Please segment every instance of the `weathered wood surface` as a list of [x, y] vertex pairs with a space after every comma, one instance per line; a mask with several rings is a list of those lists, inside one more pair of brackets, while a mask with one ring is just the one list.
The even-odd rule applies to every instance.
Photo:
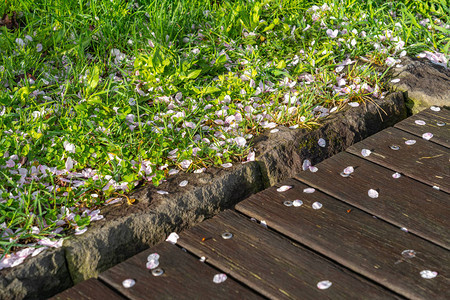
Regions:
[[[413, 134], [421, 138], [423, 134], [429, 132], [433, 134], [433, 136], [430, 141], [437, 143], [446, 147], [450, 149], [450, 110], [446, 109], [442, 109], [438, 112], [427, 109], [406, 119], [396, 124], [395, 127]], [[420, 122], [422, 121], [425, 122], [425, 125], [420, 125], [424, 123]], [[419, 124], [415, 123], [418, 122]]]
[[[314, 173], [307, 171], [302, 172], [297, 175], [297, 179], [338, 199], [389, 222], [401, 228], [406, 228], [411, 232], [450, 250], [450, 233], [448, 227], [450, 216], [450, 195], [414, 180], [404, 175], [396, 179], [392, 177], [393, 171], [370, 162], [348, 153], [342, 152], [317, 165], [318, 171]], [[348, 166], [354, 166], [354, 172], [348, 177], [343, 177], [339, 174]], [[374, 199], [368, 196], [369, 189], [377, 190], [379, 194], [378, 198]]]
[[[293, 179], [289, 179], [282, 184], [294, 187], [286, 192], [277, 192], [278, 185], [265, 190], [236, 205], [237, 210], [258, 220], [265, 220], [269, 227], [311, 248], [316, 251], [410, 299], [444, 299], [449, 285], [450, 267], [450, 252], [408, 233], [350, 205], [335, 199], [317, 190], [309, 194], [302, 192], [308, 186]], [[437, 270], [440, 275], [432, 280], [423, 279], [420, 275], [421, 270]], [[298, 199], [302, 200], [303, 204], [298, 207], [284, 205], [284, 201], [292, 201]], [[414, 250], [417, 255], [412, 258], [406, 258], [401, 254], [405, 250]], [[312, 208], [314, 201], [323, 204], [322, 208], [317, 210]], [[354, 184], [340, 186], [351, 189]], [[318, 182], [333, 180], [321, 178]], [[317, 173], [326, 171], [320, 168]]]
[[[417, 180], [438, 188], [450, 193], [450, 154], [447, 148], [436, 144], [395, 128], [388, 128], [348, 148], [347, 151], [361, 157], [361, 149], [369, 149], [373, 153], [364, 159], [366, 159], [406, 175]], [[417, 142], [412, 145], [405, 145], [406, 140], [414, 140]], [[391, 146], [399, 146], [398, 150], [391, 149]]]
[[[372, 299], [384, 299], [395, 298], [395, 295], [334, 264], [297, 244], [232, 211], [225, 211], [217, 216], [183, 232], [177, 243], [199, 256], [205, 256], [208, 262], [267, 297], [274, 299], [356, 299], [362, 296]], [[317, 288], [317, 283], [324, 280], [332, 281], [332, 285], [329, 289], [321, 290]], [[234, 236], [230, 239], [222, 239], [223, 232], [230, 232]], [[203, 243], [202, 238], [207, 238]]]
[[52, 300], [90, 300], [105, 299], [112, 300], [127, 299], [113, 290], [108, 287], [104, 284], [96, 279], [88, 279], [69, 289], [49, 299]]
[[[260, 299], [262, 298], [249, 289], [241, 285], [231, 278], [220, 284], [213, 283], [213, 278], [215, 274], [222, 273], [208, 265], [199, 261], [196, 257], [183, 251], [178, 246], [165, 242], [148, 250], [144, 251], [100, 274], [99, 278], [107, 283], [131, 299], [219, 299]], [[164, 274], [160, 276], [153, 276], [150, 270], [146, 268], [147, 258], [150, 253], [158, 253], [160, 256], [159, 262], [160, 262], [159, 268], [164, 269]], [[122, 281], [129, 278], [134, 279], [136, 283], [132, 288], [123, 288]]]

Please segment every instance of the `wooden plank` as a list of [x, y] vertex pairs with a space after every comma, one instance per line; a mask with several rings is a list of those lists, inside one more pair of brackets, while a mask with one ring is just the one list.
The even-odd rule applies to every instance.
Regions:
[[[439, 191], [405, 176], [395, 179], [392, 176], [394, 172], [348, 153], [342, 152], [328, 159], [317, 165], [319, 170], [314, 173], [307, 171], [295, 175], [297, 179], [338, 199], [361, 209], [401, 228], [406, 228], [411, 232], [450, 250], [450, 233], [448, 229], [448, 221], [450, 217], [450, 196], [444, 192]], [[349, 177], [343, 177], [339, 174], [348, 166], [353, 166], [355, 170]], [[368, 196], [369, 189], [378, 190], [379, 196], [376, 200]]]
[[113, 300], [126, 299], [126, 298], [117, 293], [96, 279], [91, 278], [78, 284], [71, 288], [49, 299], [56, 300], [91, 300], [104, 299]]
[[[213, 276], [221, 272], [200, 261], [192, 255], [183, 251], [178, 246], [165, 242], [147, 250], [142, 252], [131, 258], [100, 274], [99, 278], [115, 288], [123, 294], [132, 299], [178, 299], [182, 298], [187, 299], [228, 299], [233, 298], [240, 299], [260, 299], [262, 298], [249, 289], [241, 285], [231, 278], [220, 284], [213, 283]], [[150, 270], [146, 268], [147, 259], [148, 255], [157, 252], [160, 256], [160, 266], [164, 271], [163, 275], [159, 276], [153, 276]], [[136, 283], [132, 288], [123, 288], [122, 281], [129, 278], [134, 279]]]
[[[450, 110], [446, 109], [442, 109], [437, 112], [427, 109], [406, 119], [396, 124], [395, 127], [402, 130], [406, 131], [417, 136], [421, 138], [423, 134], [429, 132], [433, 134], [433, 136], [430, 141], [437, 143], [446, 147], [450, 149]], [[424, 121], [425, 125], [421, 125]]]
[[[309, 194], [304, 193], [303, 189], [309, 187], [291, 178], [283, 183], [294, 188], [281, 193], [276, 191], [276, 187], [269, 188], [236, 205], [236, 209], [258, 220], [265, 220], [268, 226], [317, 251], [324, 255], [410, 299], [444, 299], [447, 295], [450, 271], [450, 256], [449, 252], [416, 236], [407, 233], [385, 222], [349, 205], [335, 199], [319, 191]], [[424, 279], [420, 276], [420, 272], [427, 269], [439, 271], [439, 276], [433, 279]], [[300, 198], [304, 202], [301, 207], [285, 206], [283, 201], [292, 201]], [[402, 256], [403, 250], [413, 250], [417, 253], [414, 258], [407, 259]], [[312, 208], [312, 204], [317, 201], [323, 205], [318, 211]]]
[[[380, 298], [384, 299], [396, 297], [386, 290], [373, 284], [341, 267], [336, 265], [295, 243], [294, 243], [233, 211], [225, 211], [217, 216], [183, 232], [177, 243], [200, 256], [205, 256], [210, 263], [266, 296], [272, 299], [347, 299], [359, 298], [363, 294], [368, 298], [373, 299]], [[317, 283], [324, 280], [332, 281], [332, 285], [329, 289], [321, 290], [317, 288]], [[234, 236], [230, 239], [222, 239], [222, 233], [229, 232]], [[202, 242], [203, 237], [207, 240]]]
[[[388, 128], [348, 148], [347, 151], [361, 157], [361, 149], [368, 149], [372, 151], [372, 154], [364, 158], [378, 164], [394, 170], [429, 185], [438, 187], [446, 192], [450, 192], [450, 170], [449, 166], [450, 154], [449, 149], [405, 132], [395, 128]], [[404, 143], [408, 140], [415, 140], [416, 144], [408, 146]], [[390, 146], [399, 146], [399, 150], [392, 150]]]

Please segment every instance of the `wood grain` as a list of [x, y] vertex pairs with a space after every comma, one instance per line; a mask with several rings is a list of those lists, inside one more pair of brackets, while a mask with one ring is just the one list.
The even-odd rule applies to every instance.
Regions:
[[[406, 131], [417, 136], [421, 138], [424, 133], [429, 132], [433, 134], [433, 137], [429, 140], [446, 147], [450, 149], [450, 110], [446, 109], [442, 109], [438, 112], [432, 111], [431, 109], [427, 109], [406, 119], [396, 124], [395, 127], [404, 131]], [[420, 120], [423, 121], [427, 124], [423, 125], [416, 124], [415, 122]], [[438, 126], [439, 123], [442, 126]]]
[[105, 299], [112, 300], [127, 299], [108, 287], [104, 284], [96, 279], [91, 278], [78, 284], [71, 288], [49, 299], [56, 300], [90, 300]]
[[[348, 148], [347, 151], [361, 157], [361, 149], [370, 149], [373, 153], [365, 159], [399, 172], [431, 186], [438, 186], [442, 191], [450, 192], [450, 153], [448, 149], [444, 147], [418, 137], [395, 128], [388, 128]], [[415, 144], [409, 146], [405, 144], [405, 140], [416, 140]], [[390, 145], [396, 145], [401, 148], [398, 150], [392, 150]]]
[[[265, 190], [236, 205], [236, 209], [250, 217], [266, 221], [269, 227], [311, 248], [316, 251], [410, 299], [445, 299], [447, 295], [450, 271], [449, 265], [450, 259], [450, 252], [406, 232], [352, 206], [337, 200], [317, 190], [313, 193], [307, 194], [302, 191], [309, 186], [292, 179], [282, 183], [294, 187], [282, 193], [276, 191], [277, 186]], [[425, 269], [439, 271], [439, 276], [433, 279], [423, 279], [419, 272]], [[283, 201], [292, 201], [300, 198], [304, 202], [301, 207], [285, 206]], [[413, 250], [417, 253], [414, 258], [404, 258], [401, 253], [405, 250]], [[312, 204], [317, 201], [324, 205], [318, 210], [312, 209]]]
[[[328, 159], [317, 165], [319, 170], [314, 173], [307, 171], [299, 173], [296, 178], [305, 183], [319, 189], [329, 195], [363, 210], [401, 228], [405, 227], [411, 232], [450, 250], [450, 233], [448, 229], [448, 221], [450, 217], [450, 196], [444, 193], [403, 175], [396, 180], [392, 176], [394, 172], [348, 153], [342, 152]], [[348, 177], [343, 177], [339, 174], [348, 166], [354, 166], [355, 172]], [[373, 199], [367, 195], [370, 188], [378, 191], [380, 197]]]
[[[99, 278], [107, 283], [131, 299], [226, 299], [260, 299], [262, 298], [249, 289], [241, 285], [231, 278], [220, 284], [213, 283], [213, 279], [214, 275], [221, 272], [199, 261], [199, 259], [190, 254], [183, 251], [178, 247], [167, 242], [164, 242], [131, 258], [100, 274]], [[157, 252], [160, 256], [160, 263], [159, 267], [164, 270], [164, 274], [157, 277], [153, 276], [146, 266], [148, 254]], [[136, 283], [132, 288], [123, 288], [122, 281], [129, 278], [135, 279]]]
[[[396, 297], [387, 291], [370, 283], [362, 278], [292, 242], [233, 211], [225, 211], [217, 216], [183, 232], [177, 243], [196, 254], [207, 257], [210, 263], [266, 296], [272, 299], [357, 299], [363, 295], [371, 299], [387, 299]], [[317, 283], [324, 280], [332, 281], [332, 285], [329, 289], [321, 290], [317, 288]], [[221, 236], [225, 232], [233, 233], [233, 238], [224, 240]], [[208, 237], [206, 241], [202, 242], [202, 237]]]

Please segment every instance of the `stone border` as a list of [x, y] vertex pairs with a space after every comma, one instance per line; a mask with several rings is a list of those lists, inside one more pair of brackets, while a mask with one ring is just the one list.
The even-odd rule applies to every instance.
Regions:
[[[159, 195], [154, 186], [145, 186], [135, 191], [130, 197], [137, 200], [134, 205], [108, 206], [101, 210], [105, 218], [92, 224], [85, 234], [72, 237], [65, 241], [62, 248], [45, 251], [35, 257], [29, 258], [21, 265], [0, 271], [0, 299], [42, 298], [51, 296], [79, 282], [92, 277], [149, 247], [163, 241], [171, 231], [180, 231], [216, 214], [221, 210], [229, 208], [251, 195], [300, 172], [303, 160], [308, 159], [315, 164], [345, 149], [351, 145], [406, 118], [406, 111], [404, 93], [396, 92], [375, 103], [369, 102], [356, 108], [349, 107], [328, 117], [320, 128], [312, 131], [279, 127], [278, 133], [266, 133], [255, 138], [256, 161], [237, 165], [229, 169], [210, 168], [202, 174], [179, 174], [168, 179], [158, 189], [168, 191], [169, 195]], [[320, 147], [317, 142], [319, 138], [324, 138], [327, 143], [326, 147]], [[177, 184], [183, 180], [188, 180], [189, 184], [182, 188]]]

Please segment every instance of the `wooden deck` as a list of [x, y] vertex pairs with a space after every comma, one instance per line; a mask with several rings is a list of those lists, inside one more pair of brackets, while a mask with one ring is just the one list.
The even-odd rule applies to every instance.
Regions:
[[[234, 208], [181, 233], [177, 245], [165, 242], [145, 251], [102, 273], [98, 279], [90, 279], [54, 297], [54, 299], [205, 299], [252, 299], [260, 298], [283, 299], [450, 299], [450, 234], [448, 227], [450, 216], [450, 149], [450, 112], [446, 109], [436, 112], [428, 109], [374, 135], [317, 165], [318, 172], [305, 171], [294, 177], [250, 197]], [[154, 276], [146, 267], [148, 255], [155, 252], [160, 255], [159, 266], [164, 272], [161, 276]], [[228, 278], [223, 283], [213, 283], [213, 276], [224, 272]], [[134, 287], [126, 288], [121, 283], [128, 278], [136, 280]], [[437, 276], [428, 279], [421, 277], [425, 270], [437, 272]], [[347, 166], [353, 166], [354, 172], [344, 178], [341, 174]], [[422, 134], [431, 132], [434, 136], [429, 140], [422, 139]], [[377, 199], [369, 196], [371, 188], [378, 193]], [[290, 186], [289, 190], [278, 192], [278, 188], [285, 185]], [[360, 152], [368, 148], [372, 153], [365, 157]], [[301, 200], [302, 206], [291, 205], [293, 200]], [[231, 233], [232, 237], [226, 240], [221, 236], [225, 233]], [[331, 282], [331, 286], [322, 290], [318, 286], [327, 286], [327, 281]], [[408, 140], [416, 140], [411, 146], [404, 143]], [[308, 194], [306, 188], [315, 188], [314, 192]], [[402, 174], [399, 178], [392, 177], [395, 172]], [[205, 256], [206, 262], [199, 261]]]

